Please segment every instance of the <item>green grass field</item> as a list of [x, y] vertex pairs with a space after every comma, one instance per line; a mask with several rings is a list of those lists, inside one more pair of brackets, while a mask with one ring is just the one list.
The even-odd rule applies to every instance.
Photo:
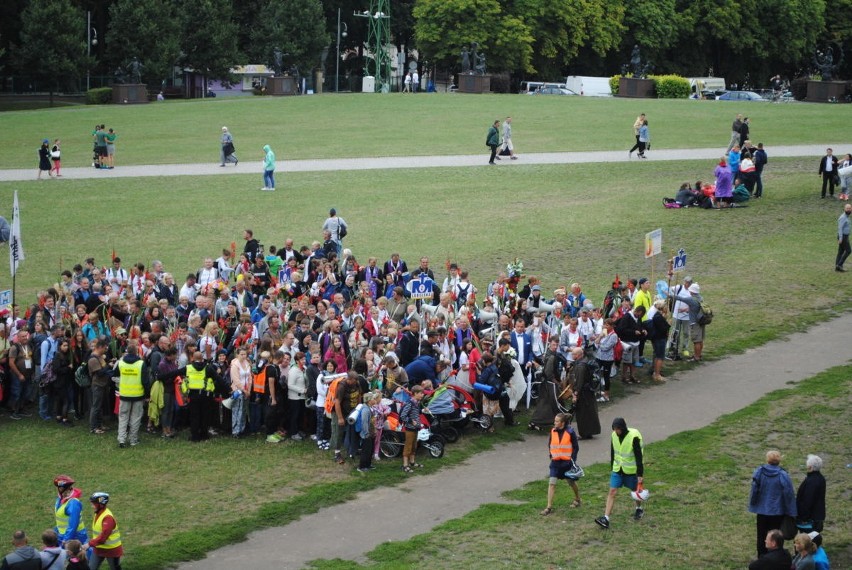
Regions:
[[[852, 307], [847, 276], [832, 271], [836, 244], [833, 237], [840, 204], [817, 199], [816, 160], [772, 159], [765, 177], [767, 198], [747, 208], [730, 211], [663, 210], [660, 198], [672, 195], [683, 180], [710, 179], [714, 163], [702, 161], [562, 165], [278, 174], [278, 192], [261, 194], [259, 175], [0, 183], [0, 200], [9, 210], [14, 189], [20, 194], [25, 255], [17, 280], [19, 303], [30, 302], [64, 270], [92, 254], [102, 266], [114, 248], [127, 264], [160, 258], [179, 280], [235, 240], [241, 249], [242, 230], [250, 226], [266, 246], [293, 237], [298, 245], [318, 238], [328, 208], [335, 205], [351, 226], [346, 243], [361, 260], [373, 254], [383, 261], [396, 250], [413, 266], [424, 253], [441, 275], [447, 257], [459, 262], [481, 289], [514, 257], [523, 259], [527, 273], [542, 276], [546, 290], [578, 280], [597, 304], [616, 272], [623, 278], [662, 274], [662, 259], [652, 268], [642, 255], [644, 233], [662, 227], [664, 252], [686, 248], [689, 268], [717, 315], [708, 332], [707, 357], [717, 357], [753, 346]], [[117, 127], [122, 136], [118, 164], [207, 161], [218, 158], [218, 131], [224, 123], [234, 131], [243, 160], [252, 159], [249, 149], [271, 140], [283, 159], [482, 152], [487, 124], [496, 117], [513, 114], [518, 152], [594, 149], [620, 151], [631, 142], [630, 124], [640, 110], [650, 115], [656, 148], [720, 146], [727, 142], [732, 115], [741, 109], [710, 102], [546, 99], [518, 96], [377, 98], [352, 96], [162, 104], [137, 107], [92, 107], [2, 114], [3, 124], [14, 137], [0, 141], [0, 168], [34, 167], [33, 154], [40, 138], [64, 138], [65, 165], [84, 165], [89, 159], [89, 132], [95, 121]], [[50, 525], [51, 478], [59, 471], [72, 471], [88, 492], [103, 485], [122, 498], [129, 567], [154, 569], [178, 559], [197, 558], [213, 545], [238, 540], [247, 529], [279, 523], [351, 496], [363, 483], [337, 471], [321, 455], [295, 447], [272, 450], [254, 442], [215, 441], [201, 446], [147, 440], [130, 454], [119, 456], [113, 437], [93, 439], [83, 429], [65, 430], [31, 421], [12, 424], [0, 418], [5, 460], [0, 466], [2, 480], [22, 482], [4, 504], [9, 514], [0, 525], [0, 536], [8, 536], [16, 525], [35, 531]], [[768, 144], [798, 144], [845, 138], [844, 106], [755, 105], [753, 131]], [[447, 464], [489, 445], [479, 438], [448, 448]], [[382, 485], [396, 482], [396, 469], [375, 479]], [[251, 484], [232, 496], [235, 482]], [[282, 483], [270, 491], [268, 479], [278, 477]], [[12, 285], [3, 270], [0, 288]], [[726, 539], [724, 529], [713, 534], [718, 542]]]
[[342, 561], [316, 561], [313, 567], [330, 570], [415, 568], [419, 569], [490, 568], [624, 568], [681, 570], [698, 568], [741, 569], [755, 556], [755, 517], [747, 512], [751, 475], [768, 449], [782, 449], [785, 456], [781, 466], [788, 470], [796, 488], [805, 476], [804, 460], [809, 452], [821, 456], [826, 463], [822, 471], [827, 480], [825, 546], [833, 568], [852, 568], [852, 504], [849, 500], [848, 460], [852, 447], [846, 435], [852, 430], [849, 409], [852, 367], [840, 367], [821, 374], [791, 389], [774, 392], [748, 408], [724, 417], [707, 428], [681, 433], [664, 441], [646, 446], [646, 487], [652, 492], [643, 521], [635, 524], [630, 518], [632, 504], [625, 490], [617, 498], [609, 532], [598, 528], [592, 520], [602, 513], [608, 486], [608, 464], [585, 467], [586, 476], [579, 483], [584, 503], [580, 509], [567, 508], [572, 494], [566, 484], [557, 487], [556, 511], [548, 517], [538, 515], [546, 503], [547, 478], [506, 494], [515, 504], [489, 504], [406, 542], [387, 542], [370, 553], [366, 565]]
[[260, 160], [262, 145], [271, 143], [279, 159], [468, 154], [483, 153], [486, 131], [494, 120], [513, 115], [513, 137], [518, 153], [616, 149], [620, 152], [633, 145], [632, 124], [639, 112], [647, 113], [654, 149], [726, 146], [734, 114], [741, 112], [752, 118], [752, 137], [771, 146], [846, 141], [852, 107], [811, 104], [778, 105], [757, 103], [741, 105], [711, 101], [489, 95], [437, 94], [412, 97], [354, 94], [287, 98], [262, 97], [183, 102], [176, 101], [134, 106], [88, 106], [49, 110], [2, 113], [5, 131], [15, 135], [0, 142], [0, 168], [37, 168], [37, 149], [43, 138], [63, 140], [63, 165], [80, 166], [91, 164], [91, 131], [95, 123], [103, 123], [119, 132], [116, 160], [118, 165], [209, 162], [218, 160], [220, 128], [226, 124], [234, 135], [238, 156], [244, 160]]

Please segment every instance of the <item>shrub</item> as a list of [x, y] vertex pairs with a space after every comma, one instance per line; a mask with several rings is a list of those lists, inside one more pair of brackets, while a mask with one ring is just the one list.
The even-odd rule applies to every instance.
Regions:
[[108, 104], [112, 102], [112, 87], [103, 87], [90, 89], [86, 92], [86, 104], [91, 105]]
[[619, 91], [619, 81], [622, 75], [616, 75], [609, 78], [609, 83], [611, 90], [612, 96], [617, 96]]
[[664, 75], [660, 76], [651, 76], [655, 83], [655, 87], [658, 98], [688, 98], [690, 94], [690, 85], [688, 80], [678, 75]]

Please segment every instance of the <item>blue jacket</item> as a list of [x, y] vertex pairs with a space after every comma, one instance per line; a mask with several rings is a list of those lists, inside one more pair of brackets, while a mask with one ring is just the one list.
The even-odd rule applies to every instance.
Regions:
[[753, 474], [750, 498], [748, 510], [752, 513], [763, 515], [782, 515], [797, 516], [796, 497], [790, 478], [785, 470], [776, 465], [765, 464], [757, 468]]
[[510, 342], [512, 347], [516, 352], [516, 354], [520, 355], [519, 346], [519, 342], [523, 344], [523, 361], [518, 359], [519, 364], [524, 367], [533, 359], [532, 348], [532, 339], [528, 333], [523, 333], [520, 338], [518, 334], [513, 331], [510, 337]]
[[436, 375], [435, 366], [436, 362], [434, 357], [427, 355], [421, 355], [409, 363], [405, 368], [411, 386], [418, 384], [422, 381], [428, 379], [436, 383]]

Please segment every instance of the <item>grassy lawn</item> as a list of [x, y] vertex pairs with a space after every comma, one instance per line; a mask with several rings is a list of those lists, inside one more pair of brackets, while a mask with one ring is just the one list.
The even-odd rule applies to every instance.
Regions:
[[847, 140], [852, 107], [811, 104], [778, 105], [757, 103], [738, 105], [714, 101], [613, 99], [573, 97], [537, 97], [522, 95], [488, 95], [438, 94], [407, 97], [402, 95], [378, 96], [355, 94], [285, 98], [261, 97], [184, 102], [176, 101], [134, 106], [86, 106], [63, 109], [2, 113], [5, 130], [16, 135], [0, 140], [0, 168], [36, 168], [36, 151], [42, 138], [63, 140], [63, 165], [80, 166], [91, 164], [91, 127], [102, 122], [118, 131], [117, 164], [144, 164], [208, 162], [218, 160], [220, 128], [226, 124], [232, 131], [241, 160], [259, 160], [262, 145], [270, 143], [281, 159], [470, 154], [483, 152], [486, 132], [492, 121], [512, 114], [514, 140], [518, 153], [616, 149], [620, 151], [633, 145], [631, 125], [640, 111], [648, 114], [654, 148], [700, 148], [726, 145], [730, 136], [730, 125], [737, 111], [752, 116], [752, 137], [771, 146]]
[[[364, 566], [346, 561], [316, 561], [314, 566], [325, 570], [415, 568], [537, 568], [742, 569], [755, 554], [755, 517], [747, 512], [751, 473], [769, 449], [777, 448], [786, 456], [782, 464], [790, 473], [796, 489], [806, 474], [804, 463], [807, 453], [817, 453], [825, 462], [823, 473], [827, 480], [825, 546], [833, 568], [852, 568], [852, 504], [849, 500], [848, 460], [852, 447], [847, 435], [852, 428], [848, 407], [852, 393], [852, 367], [840, 367], [811, 378], [795, 388], [774, 392], [748, 408], [727, 416], [701, 430], [685, 432], [646, 447], [646, 482], [652, 496], [641, 524], [630, 521], [631, 507], [626, 491], [617, 498], [610, 531], [602, 531], [592, 521], [603, 512], [608, 483], [609, 466], [604, 463], [585, 468], [586, 476], [580, 483], [584, 503], [581, 509], [568, 509], [570, 491], [565, 484], [557, 488], [556, 513], [546, 518], [537, 513], [545, 506], [547, 478], [506, 494], [515, 504], [505, 505], [489, 504], [406, 542], [387, 542], [370, 553]], [[542, 455], [542, 472], [546, 474], [547, 459]]]
[[[113, 248], [127, 264], [160, 258], [179, 280], [235, 240], [241, 249], [243, 228], [251, 226], [262, 243], [280, 245], [287, 236], [302, 244], [317, 239], [328, 208], [334, 205], [350, 225], [346, 243], [363, 262], [368, 254], [384, 260], [395, 250], [414, 267], [420, 254], [429, 255], [439, 276], [448, 257], [461, 264], [481, 289], [516, 256], [524, 261], [527, 273], [542, 276], [546, 291], [577, 280], [598, 304], [616, 272], [623, 278], [651, 274], [650, 264], [641, 256], [644, 233], [662, 227], [666, 255], [683, 246], [689, 255], [688, 272], [696, 277], [717, 316], [708, 332], [708, 357], [742, 350], [852, 307], [847, 276], [831, 271], [836, 247], [833, 237], [839, 204], [818, 199], [814, 159], [772, 159], [766, 177], [766, 200], [734, 211], [663, 210], [660, 197], [673, 195], [682, 181], [710, 178], [714, 164], [700, 161], [533, 166], [279, 174], [277, 193], [260, 193], [260, 175], [0, 183], [0, 203], [11, 204], [13, 190], [19, 190], [25, 253], [17, 281], [19, 303], [26, 303], [72, 265], [91, 255], [105, 265]], [[630, 126], [638, 111], [648, 112], [659, 148], [725, 145], [734, 108], [713, 103], [541, 98], [513, 96], [351, 97], [256, 98], [246, 101], [176, 102], [136, 107], [95, 107], [2, 114], [5, 128], [15, 135], [0, 142], [0, 168], [31, 166], [39, 138], [64, 138], [67, 166], [88, 162], [90, 128], [96, 121], [117, 127], [122, 134], [119, 164], [216, 160], [218, 133], [223, 122], [234, 131], [242, 159], [253, 158], [248, 150], [272, 140], [280, 156], [300, 158], [482, 152], [486, 125], [497, 116], [513, 114], [518, 151], [621, 148], [631, 142]], [[299, 445], [272, 449], [254, 441], [214, 441], [200, 446], [146, 439], [139, 448], [120, 455], [112, 436], [97, 441], [80, 429], [64, 430], [32, 421], [16, 423], [1, 419], [4, 453], [0, 477], [21, 482], [3, 504], [8, 514], [0, 524], [0, 537], [20, 526], [34, 532], [51, 524], [51, 477], [66, 470], [76, 475], [87, 493], [101, 487], [114, 493], [132, 568], [159, 568], [171, 561], [198, 557], [215, 545], [238, 540], [250, 528], [279, 524], [350, 496], [365, 485], [393, 484], [398, 470], [384, 468], [365, 482], [331, 465], [328, 456]], [[808, 105], [755, 105], [753, 130], [768, 144], [805, 143], [844, 138], [844, 107]], [[444, 465], [489, 446], [491, 439], [468, 438], [449, 448]], [[664, 264], [658, 259], [651, 275], [659, 279]], [[11, 286], [5, 269], [0, 275], [0, 288]]]

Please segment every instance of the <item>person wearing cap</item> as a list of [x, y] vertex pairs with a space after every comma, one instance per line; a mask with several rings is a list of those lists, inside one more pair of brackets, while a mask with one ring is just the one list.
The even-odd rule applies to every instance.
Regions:
[[705, 333], [705, 325], [699, 323], [702, 314], [701, 309], [701, 303], [703, 299], [700, 293], [701, 289], [699, 283], [693, 283], [688, 287], [686, 295], [682, 291], [677, 293], [670, 291], [669, 295], [674, 297], [677, 301], [681, 301], [688, 306], [690, 339], [693, 344], [693, 361], [701, 361], [702, 357]]
[[329, 211], [329, 216], [323, 224], [322, 229], [324, 231], [329, 231], [331, 235], [331, 240], [336, 244], [338, 257], [342, 256], [342, 240], [348, 232], [348, 227], [344, 219], [338, 216], [335, 208], [331, 207]]
[[233, 136], [229, 131], [228, 127], [224, 126], [222, 128], [222, 133], [220, 141], [221, 145], [220, 154], [220, 166], [222, 167], [226, 166], [226, 163], [233, 162], [236, 166], [238, 163], [238, 159], [234, 153], [235, 151], [233, 143]]
[[38, 180], [42, 179], [42, 172], [47, 171], [50, 178], [53, 178], [51, 163], [50, 164], [51, 153], [48, 139], [43, 139], [41, 146], [38, 150], [39, 162], [39, 168], [37, 178]]
[[817, 548], [813, 556], [815, 570], [830, 570], [830, 563], [826, 553], [822, 545], [822, 536], [818, 531], [813, 531], [807, 534]]
[[[595, 519], [595, 523], [607, 530], [610, 526], [610, 516], [619, 487], [625, 487], [635, 492], [643, 481], [644, 470], [643, 455], [644, 445], [641, 433], [634, 428], [628, 428], [624, 418], [618, 417], [613, 420], [611, 442], [611, 457], [612, 471], [610, 477], [610, 487], [607, 497], [604, 515]], [[641, 506], [642, 502], [637, 499], [633, 518], [638, 521], [644, 516], [644, 510]]]
[[53, 483], [57, 490], [57, 496], [54, 507], [56, 523], [54, 529], [58, 537], [60, 546], [71, 540], [78, 540], [84, 544], [88, 538], [85, 524], [82, 520], [82, 504], [79, 498], [83, 492], [74, 486], [75, 480], [67, 475], [59, 475], [54, 478]]
[[106, 559], [110, 570], [121, 570], [120, 560], [123, 555], [123, 549], [120, 530], [117, 520], [107, 505], [110, 499], [109, 493], [101, 492], [96, 492], [91, 495], [90, 500], [94, 510], [92, 529], [93, 537], [88, 543], [84, 545], [84, 549], [93, 548], [90, 558], [90, 570], [97, 570]]

